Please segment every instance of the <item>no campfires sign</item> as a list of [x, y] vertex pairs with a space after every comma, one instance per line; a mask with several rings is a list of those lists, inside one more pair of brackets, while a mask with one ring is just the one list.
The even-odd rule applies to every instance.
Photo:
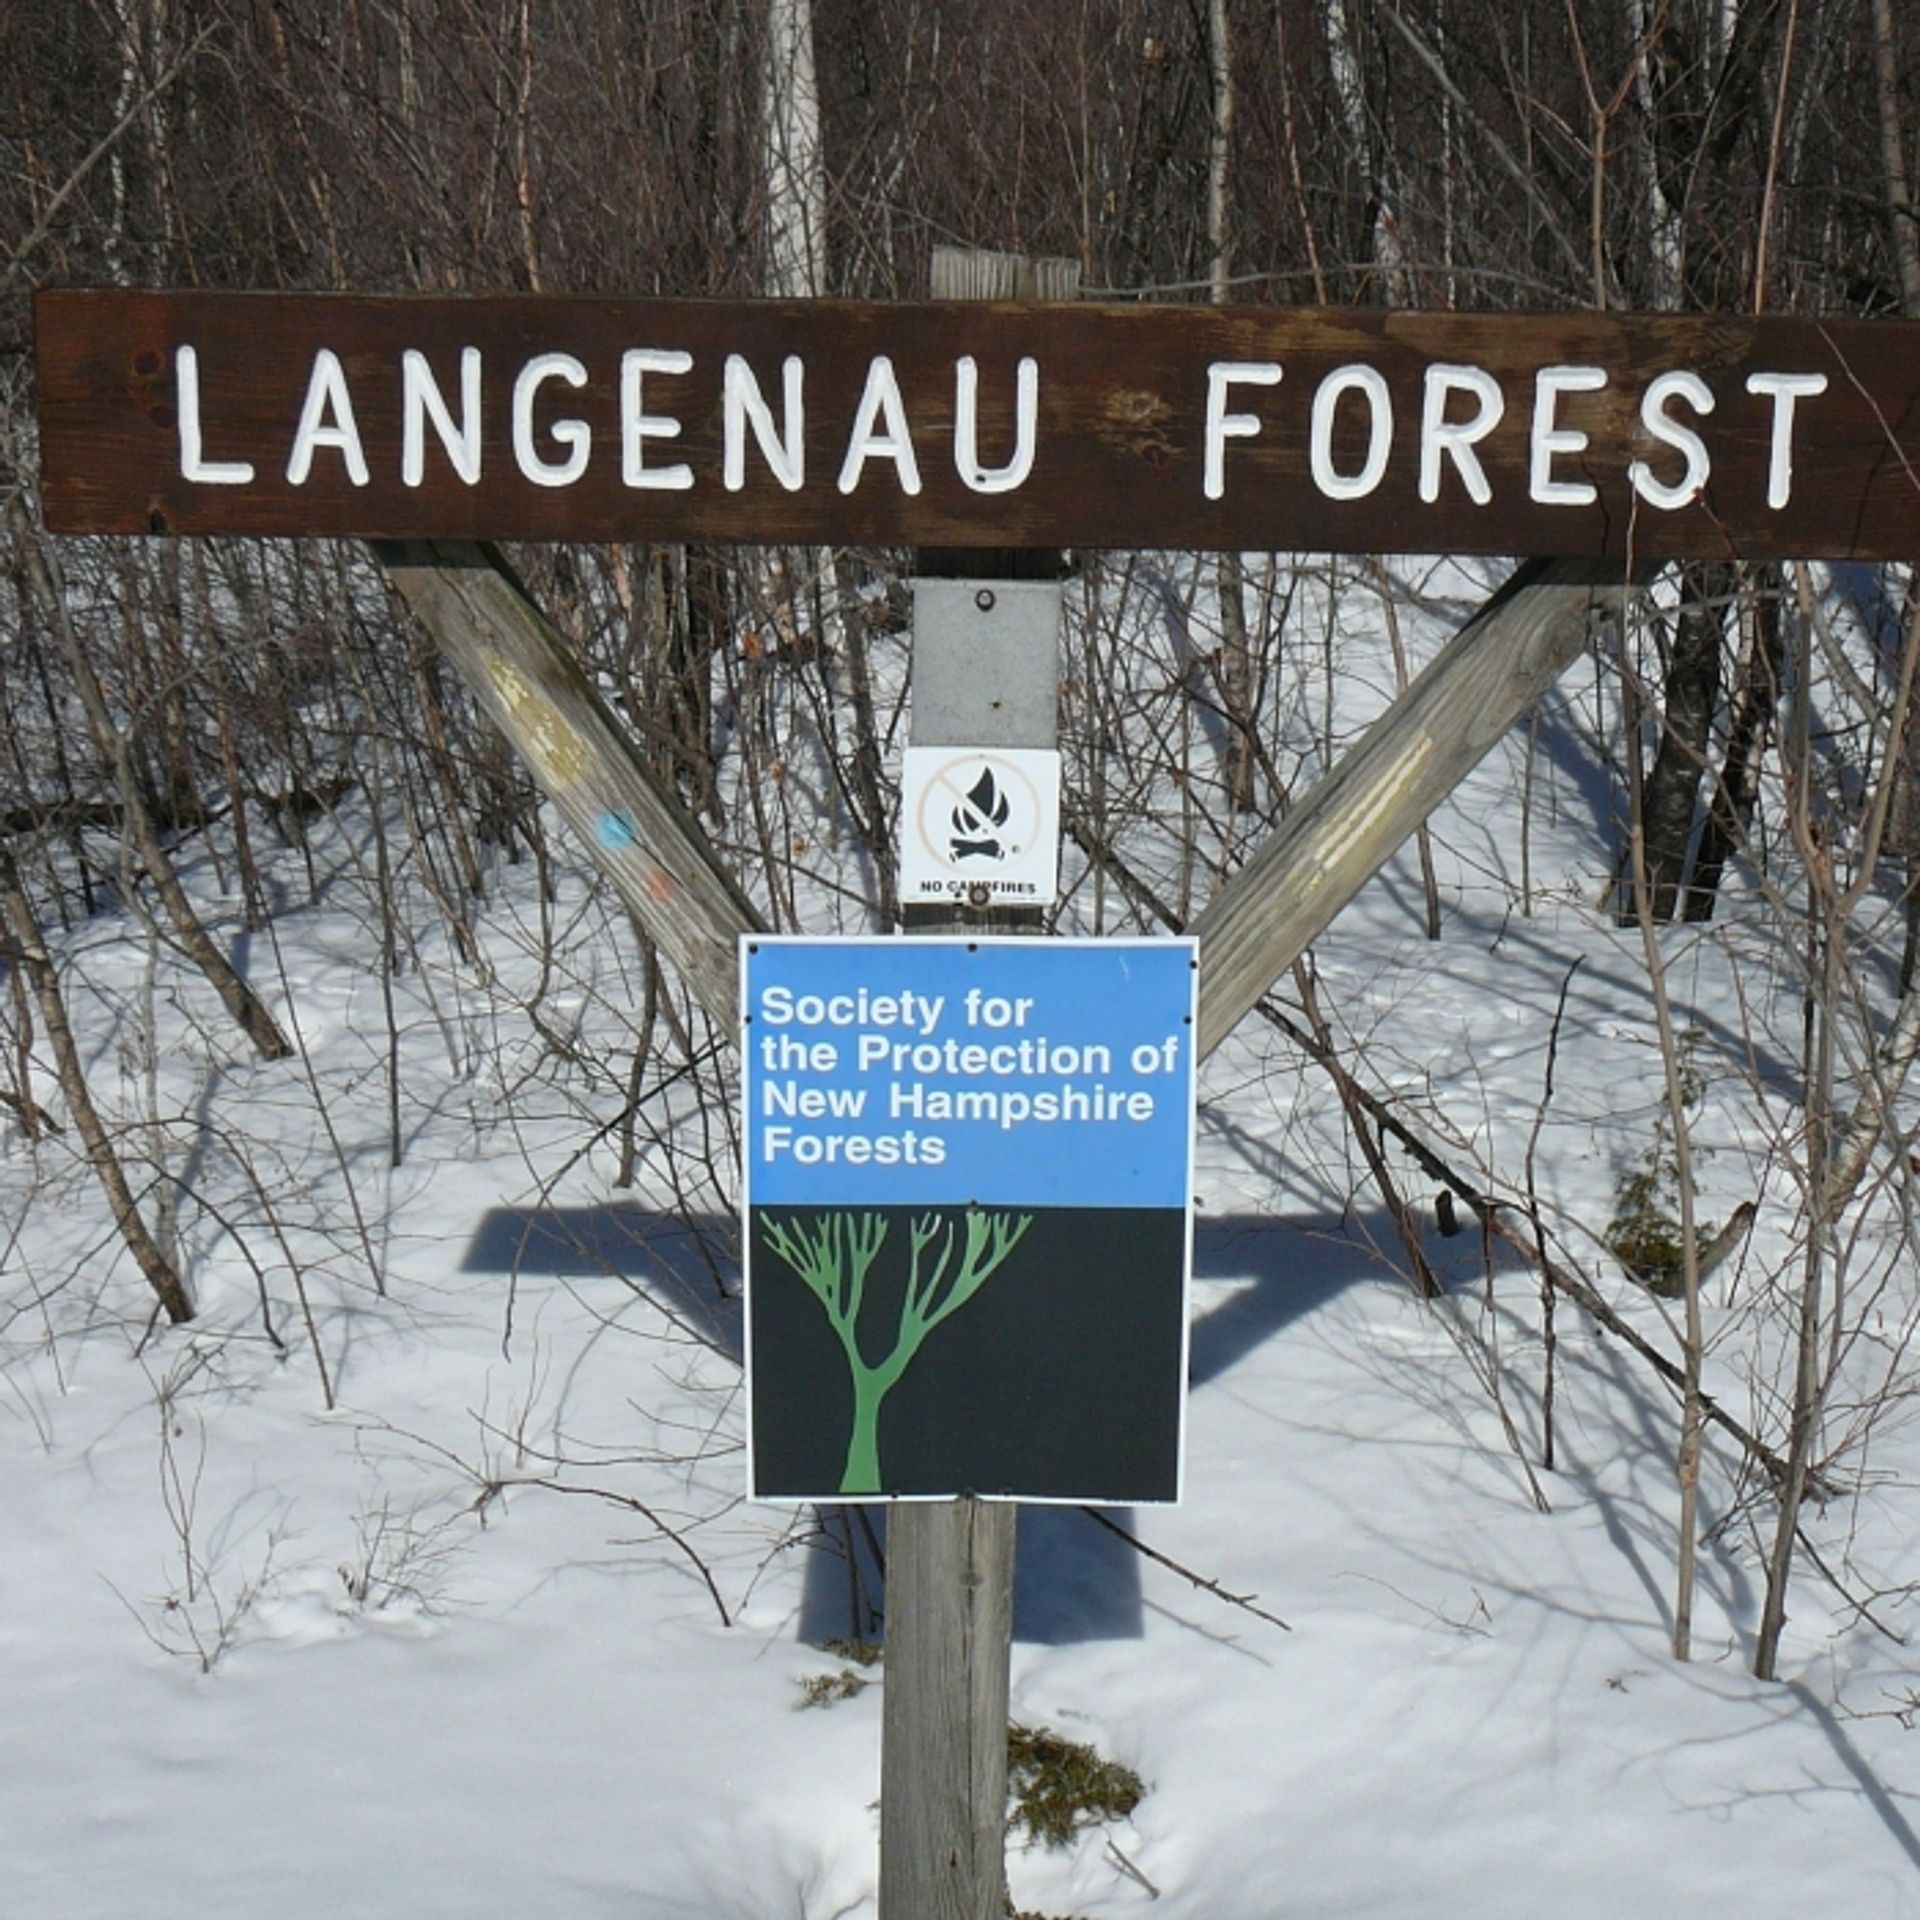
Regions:
[[903, 899], [916, 903], [947, 898], [1036, 906], [1052, 905], [1058, 894], [1060, 755], [1056, 750], [1012, 748], [907, 747], [902, 768], [900, 886]]
[[770, 1500], [960, 1496], [1150, 1504], [1178, 1499], [1186, 1365], [1196, 956], [1186, 940], [803, 939], [744, 940], [744, 1148], [750, 1492]]

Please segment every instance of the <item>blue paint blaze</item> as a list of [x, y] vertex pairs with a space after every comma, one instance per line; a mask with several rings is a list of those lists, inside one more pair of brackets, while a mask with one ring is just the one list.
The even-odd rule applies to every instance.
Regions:
[[610, 850], [621, 850], [635, 846], [638, 838], [637, 827], [631, 816], [623, 810], [609, 810], [601, 815], [596, 824], [596, 837], [602, 846]]

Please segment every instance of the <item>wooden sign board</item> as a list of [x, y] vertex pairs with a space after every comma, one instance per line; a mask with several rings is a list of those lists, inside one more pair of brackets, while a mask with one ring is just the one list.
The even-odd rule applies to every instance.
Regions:
[[35, 299], [45, 519], [62, 533], [172, 532], [418, 538], [1416, 551], [1621, 558], [1910, 557], [1920, 548], [1920, 324], [1605, 314], [1502, 315], [1139, 306], [663, 301], [545, 297], [424, 298], [50, 290]]
[[1196, 951], [1191, 940], [756, 937], [742, 941], [742, 1148], [749, 1484], [752, 1497], [783, 1502], [974, 1496], [1074, 1503], [1167, 1504], [1179, 1499], [1187, 1360]]

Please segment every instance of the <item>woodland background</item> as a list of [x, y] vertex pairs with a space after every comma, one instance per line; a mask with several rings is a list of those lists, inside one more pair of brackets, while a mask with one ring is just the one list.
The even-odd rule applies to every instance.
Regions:
[[[0, 1102], [17, 1173], [3, 1318], [16, 1339], [202, 1311], [195, 1247], [239, 1248], [274, 1340], [308, 1356], [331, 1408], [328, 1288], [385, 1291], [385, 1261], [357, 1197], [323, 1224], [249, 1144], [248, 1109], [177, 1108], [160, 1096], [154, 1022], [103, 1047], [73, 1013], [92, 927], [111, 923], [193, 1015], [204, 1046], [292, 1062], [276, 1096], [325, 1121], [339, 1097], [306, 1051], [297, 980], [232, 964], [328, 889], [357, 889], [385, 1015], [367, 1039], [393, 1167], [409, 1152], [404, 985], [443, 966], [489, 1000], [503, 1096], [565, 1111], [582, 1157], [688, 1215], [725, 1213], [733, 1187], [728, 1045], [591, 875], [568, 897], [537, 793], [354, 546], [52, 538], [37, 521], [29, 294], [38, 285], [921, 298], [935, 245], [1070, 259], [1087, 299], [1533, 310], [1591, 308], [1920, 317], [1920, 13], [1893, 0], [439, 0], [17, 0], [0, 12]], [[1845, 1486], [1909, 1395], [1913, 1182], [1900, 1097], [1919, 1040], [1920, 748], [1912, 701], [1920, 628], [1910, 569], [1677, 567], [1626, 630], [1595, 635], [1582, 728], [1601, 864], [1573, 884], [1532, 870], [1532, 734], [1510, 840], [1471, 879], [1510, 918], [1565, 896], [1619, 935], [1660, 1050], [1658, 1093], [1608, 1215], [1556, 1213], [1504, 1144], [1454, 1123], [1446, 1089], [1401, 1070], [1409, 1040], [1321, 1006], [1311, 966], [1266, 1010], [1340, 1099], [1360, 1192], [1395, 1226], [1383, 1255], [1426, 1286], [1414, 1185], [1487, 1201], [1530, 1269], [1677, 1301], [1659, 1336], [1684, 1407], [1669, 1445], [1683, 1491], [1700, 1477], [1702, 1367], [1736, 1320], [1753, 1353], [1732, 1476], [1768, 1591], [1747, 1656], [1772, 1672], [1806, 1501]], [[772, 923], [815, 931], [893, 925], [907, 555], [558, 546], [515, 550], [514, 562]], [[1384, 556], [1077, 554], [1064, 720], [1075, 881], [1059, 924], [1092, 931], [1183, 923], [1350, 738], [1336, 637], [1363, 612], [1403, 675], [1401, 629], [1453, 610], [1448, 589]], [[1772, 1076], [1692, 1024], [1670, 981], [1678, 937], [1727, 927], [1716, 988], [1739, 1006], [1760, 953], [1786, 1067]], [[1698, 1216], [1690, 1139], [1712, 1081], [1741, 1085], [1763, 1178], [1719, 1224]], [[26, 1259], [26, 1221], [51, 1191], [84, 1196], [102, 1229], [86, 1260]], [[523, 969], [494, 971], [485, 927], [504, 886], [537, 873]], [[1742, 1316], [1702, 1318], [1702, 1284], [1759, 1219]], [[1831, 1546], [1822, 1566], [1865, 1612], [1911, 1607], [1911, 1578], [1856, 1584]], [[1421, 935], [1462, 937], [1423, 838]], [[616, 990], [603, 986], [607, 943], [629, 956]]]

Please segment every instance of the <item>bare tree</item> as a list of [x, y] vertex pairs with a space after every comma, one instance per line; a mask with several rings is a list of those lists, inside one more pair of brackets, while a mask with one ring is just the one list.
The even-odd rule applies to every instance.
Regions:
[[119, 1234], [170, 1321], [177, 1324], [193, 1318], [193, 1306], [181, 1278], [143, 1219], [120, 1159], [92, 1097], [54, 967], [10, 849], [0, 843], [0, 917], [4, 918], [7, 958], [30, 982], [54, 1059], [62, 1097]]
[[160, 895], [175, 933], [256, 1050], [267, 1060], [284, 1059], [293, 1048], [263, 1000], [239, 974], [211, 938], [187, 896], [164, 845], [134, 765], [129, 742], [113, 718], [92, 663], [75, 630], [53, 554], [16, 499], [10, 514], [11, 529], [51, 630], [59, 637], [66, 665], [80, 699], [97, 751], [112, 769], [124, 827], [140, 861], [141, 870]]

